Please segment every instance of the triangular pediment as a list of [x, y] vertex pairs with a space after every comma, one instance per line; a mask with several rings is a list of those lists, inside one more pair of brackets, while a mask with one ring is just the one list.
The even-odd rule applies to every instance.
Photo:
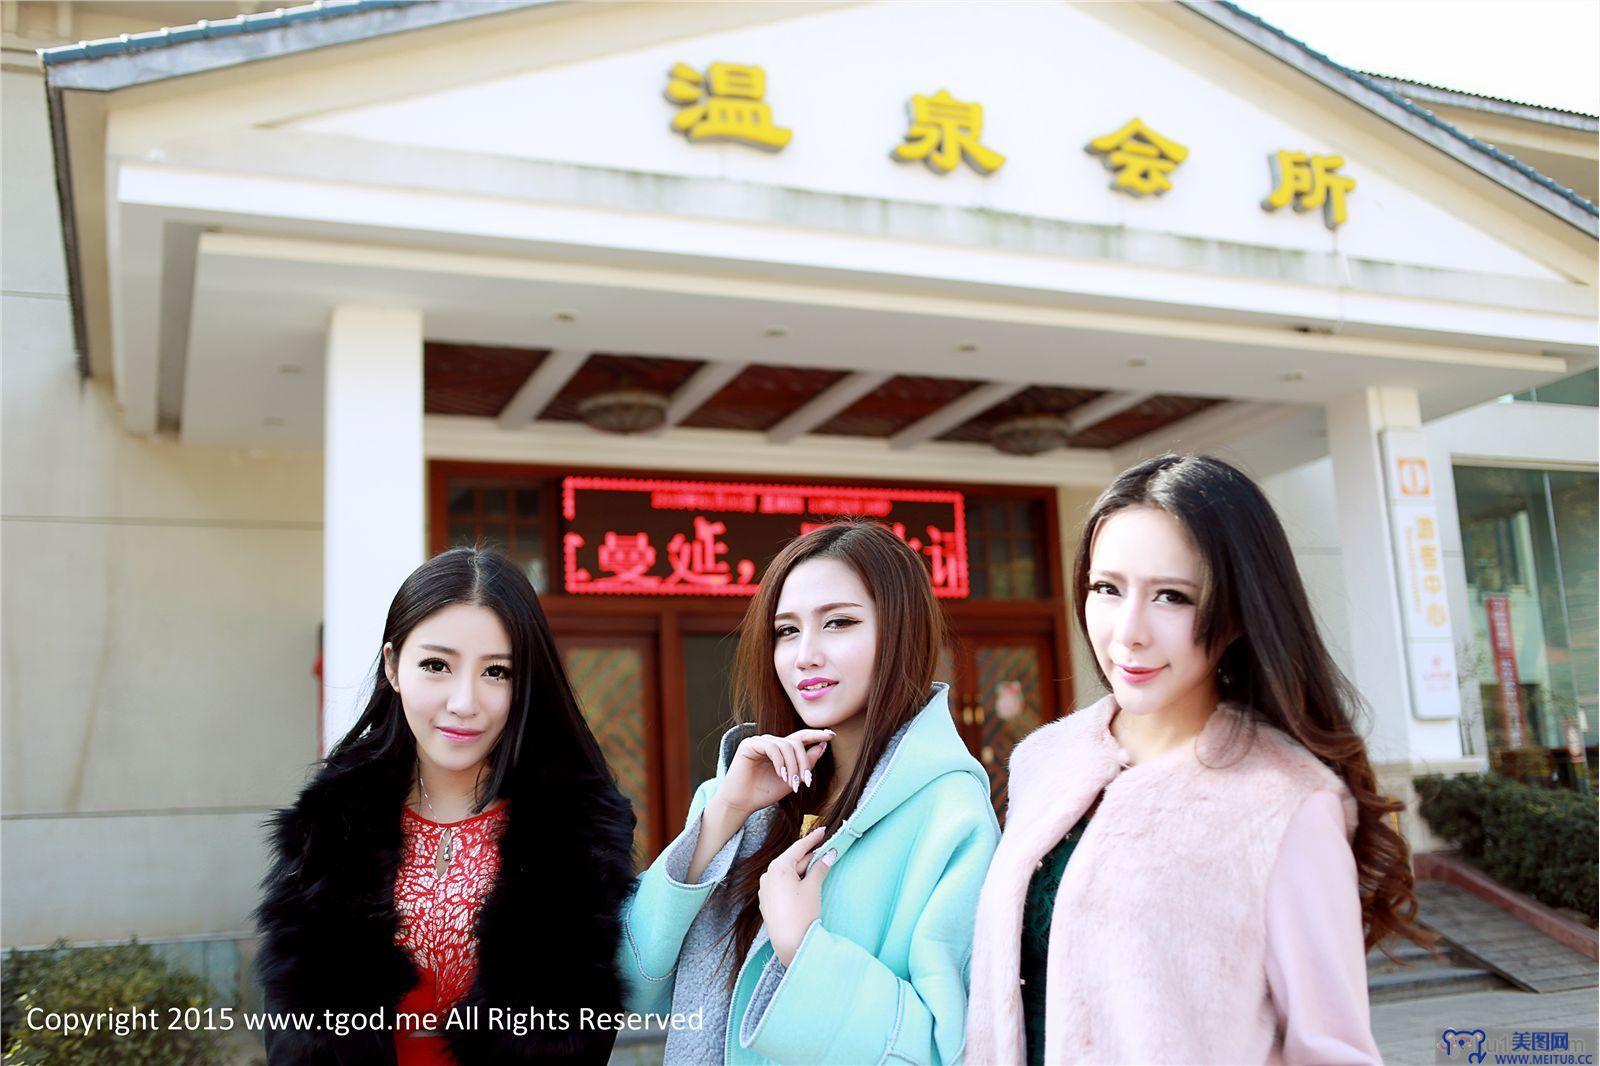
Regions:
[[[1153, 233], [1195, 242], [1195, 269], [1203, 271], [1213, 242], [1417, 266], [1529, 279], [1561, 278], [1561, 272], [1525, 251], [1495, 219], [1491, 201], [1501, 191], [1405, 132], [1357, 108], [1280, 60], [1244, 61], [1212, 42], [1197, 17], [1191, 27], [1136, 4], [884, 4], [821, 9], [762, 24], [698, 32], [599, 55], [577, 18], [562, 24], [580, 58], [295, 120], [286, 129], [426, 152], [584, 167], [592, 182], [639, 186], [641, 208], [658, 203], [645, 187], [653, 174], [706, 182], [724, 198], [730, 183], [838, 195], [860, 209], [922, 204], [1127, 234]], [[982, 130], [952, 169], [892, 154], [907, 143], [917, 95], [954, 123], [981, 113]], [[1326, 179], [1332, 200], [1350, 180], [1345, 218], [1334, 228], [1324, 207], [1296, 210], [1308, 199], [1303, 191], [1274, 211], [1262, 202], [1295, 177], [1272, 166], [1280, 151], [1306, 153], [1305, 173], [1320, 187], [1312, 161], [1344, 160]], [[1114, 138], [1137, 118], [1148, 132], [1134, 144], [1089, 151], [1096, 139]], [[1166, 191], [1138, 193], [1115, 183], [1129, 169]], [[1154, 173], [1137, 158], [1153, 151], [1162, 158]]]

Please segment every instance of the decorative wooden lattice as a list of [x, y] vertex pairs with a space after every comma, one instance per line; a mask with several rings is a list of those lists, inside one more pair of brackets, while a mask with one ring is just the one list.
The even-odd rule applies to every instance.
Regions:
[[[1040, 655], [1037, 646], [1030, 645], [995, 645], [976, 649], [979, 694], [984, 708], [982, 745], [991, 753], [987, 763], [991, 784], [991, 798], [997, 809], [1001, 808], [1007, 793], [1009, 759], [1014, 746], [1043, 723]], [[1021, 711], [1007, 719], [998, 712], [1001, 687], [1010, 683], [1020, 684]]]
[[634, 840], [635, 865], [649, 859], [650, 828], [655, 814], [650, 798], [645, 715], [645, 666], [643, 652], [634, 646], [579, 646], [564, 652], [563, 659], [571, 682], [587, 720], [624, 794], [632, 801], [637, 818]]

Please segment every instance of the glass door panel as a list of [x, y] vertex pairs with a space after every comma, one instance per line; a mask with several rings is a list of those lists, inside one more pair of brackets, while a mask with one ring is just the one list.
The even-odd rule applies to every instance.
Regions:
[[691, 788], [716, 775], [721, 736], [734, 724], [731, 691], [732, 668], [738, 644], [737, 634], [686, 633], [682, 636]]
[[960, 733], [974, 755], [983, 763], [990, 777], [992, 803], [1003, 814], [1008, 781], [1007, 768], [1013, 747], [1035, 729], [1057, 717], [1050, 641], [1046, 637], [1027, 634], [981, 634], [964, 638], [948, 658], [956, 664], [950, 698], [951, 709]]
[[657, 822], [651, 734], [657, 685], [649, 639], [641, 637], [577, 637], [559, 640], [563, 662], [584, 714], [623, 793], [631, 800], [638, 820], [633, 841], [636, 866], [653, 858], [658, 848]]
[[989, 771], [991, 786], [991, 798], [998, 810], [1003, 810], [1008, 781], [1007, 769], [1013, 747], [1032, 731], [1055, 717], [1054, 709], [1045, 707], [1051, 687], [1044, 684], [1047, 650], [1044, 640], [1037, 638], [1020, 638], [1012, 642], [988, 641], [976, 643], [973, 649], [977, 725], [980, 733], [979, 757]]

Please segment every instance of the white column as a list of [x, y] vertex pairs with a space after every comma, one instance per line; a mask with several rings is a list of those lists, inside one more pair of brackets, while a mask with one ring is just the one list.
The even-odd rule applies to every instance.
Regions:
[[[1422, 426], [1416, 389], [1388, 387], [1365, 389], [1327, 403], [1327, 426], [1337, 499], [1341, 555], [1348, 608], [1354, 679], [1373, 716], [1368, 742], [1371, 758], [1380, 768], [1380, 787], [1388, 783], [1391, 794], [1404, 794], [1401, 782], [1411, 771], [1462, 759], [1458, 717], [1449, 715], [1452, 699], [1440, 697], [1441, 690], [1455, 686], [1453, 654], [1433, 672], [1433, 697], [1422, 687], [1430, 676], [1419, 658], [1418, 638], [1426, 636], [1414, 621], [1410, 635], [1404, 619], [1416, 613], [1417, 563], [1409, 554], [1405, 563], [1397, 560], [1395, 530], [1408, 545], [1406, 522], [1415, 526], [1418, 503], [1397, 499], [1400, 490], [1386, 480], [1385, 435], [1392, 449], [1408, 447], [1417, 440]], [[1426, 465], [1419, 476], [1432, 476]], [[1448, 634], [1448, 615], [1442, 623]], [[1412, 487], [1421, 492], [1425, 482]]]
[[353, 725], [367, 696], [388, 607], [402, 580], [425, 559], [424, 500], [422, 314], [416, 310], [342, 305], [332, 313], [327, 340], [325, 386], [324, 584], [323, 693], [321, 750], [326, 753]]

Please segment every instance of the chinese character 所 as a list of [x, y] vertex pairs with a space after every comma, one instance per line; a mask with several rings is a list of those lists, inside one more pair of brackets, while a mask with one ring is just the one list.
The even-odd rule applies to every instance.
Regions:
[[1269, 158], [1274, 188], [1262, 202], [1263, 208], [1271, 212], [1293, 202], [1294, 209], [1299, 212], [1322, 208], [1327, 228], [1335, 229], [1347, 219], [1346, 199], [1356, 186], [1355, 179], [1336, 173], [1344, 163], [1343, 157], [1336, 155], [1310, 155], [1304, 152], [1280, 151]]

